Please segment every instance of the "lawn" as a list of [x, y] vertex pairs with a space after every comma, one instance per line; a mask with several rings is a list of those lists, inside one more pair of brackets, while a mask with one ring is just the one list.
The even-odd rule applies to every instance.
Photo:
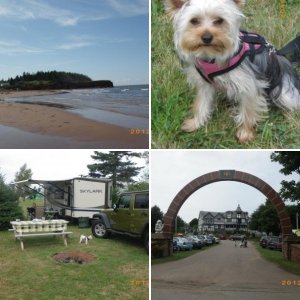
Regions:
[[[67, 227], [73, 234], [69, 240], [66, 248], [61, 237], [33, 238], [24, 239], [25, 250], [21, 251], [19, 241], [15, 241], [11, 232], [0, 232], [0, 266], [1, 270], [0, 281], [0, 299], [24, 300], [71, 299], [148, 299], [148, 256], [145, 252], [142, 243], [133, 239], [115, 236], [110, 239], [92, 239], [88, 245], [79, 244], [80, 234], [91, 235], [90, 229], [80, 229], [75, 225]], [[52, 254], [66, 251], [78, 251], [95, 255], [98, 259], [88, 264], [66, 264], [53, 261]]]
[[277, 265], [281, 268], [287, 271], [295, 274], [300, 275], [300, 264], [298, 263], [292, 262], [283, 257], [282, 252], [278, 251], [271, 250], [266, 248], [263, 248], [260, 246], [258, 241], [254, 241], [256, 242], [252, 242], [255, 244], [256, 248], [263, 258]]
[[[189, 115], [189, 110], [192, 103], [195, 91], [191, 90], [187, 83], [174, 49], [173, 42], [173, 31], [171, 22], [164, 12], [163, 0], [152, 0], [152, 31], [151, 52], [152, 68], [151, 108], [152, 118], [152, 148], [188, 148], [223, 149], [230, 148], [234, 149], [241, 148], [299, 148], [300, 113], [288, 113], [273, 107], [264, 120], [260, 122], [256, 130], [257, 134], [255, 140], [247, 144], [240, 145], [235, 138], [236, 128], [232, 115], [232, 109], [221, 94], [218, 98], [218, 105], [207, 125], [193, 133], [183, 132], [180, 127], [185, 118]], [[261, 0], [249, 0], [244, 11], [246, 18], [242, 25], [246, 30], [257, 32], [263, 35], [278, 48], [281, 47], [300, 33], [300, 1], [287, 0], [285, 10], [287, 18], [280, 18], [279, 1]]]

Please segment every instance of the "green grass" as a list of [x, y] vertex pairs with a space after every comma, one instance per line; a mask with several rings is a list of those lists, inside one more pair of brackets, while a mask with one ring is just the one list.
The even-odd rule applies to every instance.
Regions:
[[[207, 149], [242, 148], [299, 148], [300, 113], [288, 113], [272, 107], [265, 119], [260, 122], [256, 130], [256, 137], [254, 141], [241, 146], [234, 137], [237, 129], [232, 117], [232, 109], [222, 95], [218, 95], [218, 105], [207, 125], [193, 133], [185, 133], [180, 128], [183, 121], [190, 115], [189, 111], [195, 93], [188, 85], [184, 75], [181, 71], [181, 66], [174, 49], [173, 42], [173, 31], [171, 22], [164, 12], [163, 0], [152, 0], [152, 37], [151, 44], [152, 74], [151, 105], [152, 119], [152, 148], [203, 148]], [[267, 0], [249, 0], [244, 11], [247, 18], [241, 26], [250, 31], [254, 31], [263, 35], [278, 48], [281, 47], [300, 33], [300, 1], [287, 1], [285, 20], [280, 17], [278, 2]]]
[[190, 251], [177, 251], [173, 253], [173, 255], [166, 257], [156, 258], [152, 258], [151, 260], [151, 264], [154, 265], [169, 262], [176, 261], [194, 255], [198, 253], [219, 245], [215, 244], [208, 247], [206, 247], [199, 249], [194, 249]]
[[292, 262], [283, 257], [283, 256], [282, 252], [278, 251], [271, 250], [266, 248], [262, 248], [257, 241], [253, 242], [256, 247], [256, 248], [263, 258], [275, 264], [286, 271], [289, 272], [293, 273], [297, 275], [300, 275], [300, 264], [298, 263]]
[[[29, 300], [36, 299], [40, 300], [55, 299], [148, 299], [148, 257], [141, 243], [135, 240], [114, 236], [110, 239], [92, 239], [88, 245], [79, 244], [79, 238], [81, 234], [91, 234], [90, 229], [80, 229], [74, 226], [68, 226], [68, 230], [74, 233], [69, 239], [69, 244], [66, 248], [61, 237], [34, 238], [28, 238], [24, 240], [25, 250], [21, 252], [19, 241], [15, 241], [11, 232], [0, 232], [0, 264], [1, 268], [0, 279], [0, 299], [14, 300], [19, 299]], [[95, 255], [97, 259], [93, 262], [83, 265], [58, 263], [51, 258], [53, 254], [66, 251], [80, 251]]]

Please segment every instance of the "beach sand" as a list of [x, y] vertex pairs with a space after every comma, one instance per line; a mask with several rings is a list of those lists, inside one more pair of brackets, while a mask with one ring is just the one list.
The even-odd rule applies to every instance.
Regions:
[[[93, 147], [110, 149], [143, 149], [148, 148], [149, 138], [149, 134], [131, 134], [130, 130], [122, 127], [98, 122], [84, 118], [78, 115], [58, 108], [38, 105], [14, 103], [7, 102], [2, 100], [0, 103], [0, 124], [5, 126], [0, 127], [0, 136], [5, 133], [6, 144], [3, 140], [0, 143], [0, 148], [8, 148], [6, 145], [10, 148], [42, 148], [46, 145], [45, 140], [48, 135], [53, 142], [49, 148], [67, 148], [76, 146], [76, 148], [91, 148]], [[58, 93], [62, 91], [22, 91], [18, 92], [10, 92], [0, 93], [0, 100], [9, 97], [43, 95], [54, 93]], [[35, 143], [29, 143], [27, 147], [19, 146], [19, 142], [23, 139], [18, 137], [22, 132], [26, 132], [27, 138]], [[21, 130], [18, 134], [15, 130], [11, 138], [7, 134], [7, 127], [13, 127]], [[38, 137], [43, 135], [43, 143], [39, 146]], [[69, 142], [61, 144], [61, 138], [66, 138]]]

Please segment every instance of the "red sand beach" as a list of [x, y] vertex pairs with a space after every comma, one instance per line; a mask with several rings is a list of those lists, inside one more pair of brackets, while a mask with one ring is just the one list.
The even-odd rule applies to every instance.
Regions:
[[[10, 92], [0, 93], [0, 124], [3, 125], [20, 129], [29, 133], [44, 135], [51, 137], [63, 137], [74, 140], [78, 144], [77, 148], [81, 148], [80, 144], [82, 141], [82, 146], [89, 145], [88, 148], [94, 147], [119, 149], [124, 148], [141, 149], [148, 148], [149, 138], [149, 134], [131, 134], [130, 130], [122, 127], [98, 122], [86, 119], [70, 112], [59, 108], [28, 104], [10, 103], [3, 100], [8, 97], [29, 96], [51, 94], [61, 92], [59, 91], [21, 91], [19, 92]], [[15, 146], [9, 148], [18, 148], [18, 139], [14, 136]], [[61, 144], [57, 142], [57, 148], [62, 148]], [[0, 143], [0, 148], [8, 148], [5, 146]], [[10, 141], [9, 145], [12, 145], [14, 142]], [[31, 144], [27, 148], [33, 148]], [[6, 136], [6, 139], [10, 138]]]

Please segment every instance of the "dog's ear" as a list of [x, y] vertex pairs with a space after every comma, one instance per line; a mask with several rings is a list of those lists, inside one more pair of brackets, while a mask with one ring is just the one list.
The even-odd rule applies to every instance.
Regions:
[[189, 0], [165, 0], [165, 8], [166, 12], [172, 16], [173, 17], [178, 10], [184, 5], [184, 3], [188, 1]]
[[245, 6], [246, 0], [233, 0], [240, 9], [241, 9]]

